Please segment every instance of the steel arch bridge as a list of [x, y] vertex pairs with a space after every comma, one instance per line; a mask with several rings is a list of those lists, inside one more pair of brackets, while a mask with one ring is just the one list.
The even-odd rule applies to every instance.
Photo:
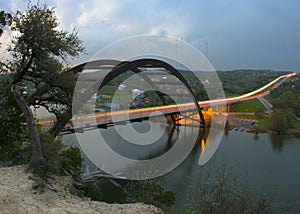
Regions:
[[[108, 73], [104, 77], [100, 77], [93, 85], [90, 91], [94, 91], [100, 89], [105, 86], [111, 81], [122, 74], [128, 71], [133, 71], [132, 75], [136, 74], [140, 76], [143, 80], [149, 84], [158, 96], [164, 105], [169, 105], [165, 98], [165, 94], [161, 92], [155, 82], [151, 80], [152, 79], [141, 70], [148, 68], [156, 68], [154, 71], [163, 69], [166, 73], [176, 77], [185, 87], [192, 99], [195, 106], [196, 114], [198, 114], [200, 119], [199, 123], [202, 128], [206, 125], [202, 110], [193, 91], [188, 82], [180, 72], [175, 68], [171, 65], [161, 60], [150, 58], [146, 58], [144, 59], [140, 59], [129, 61], [105, 60], [100, 60], [90, 61], [79, 65], [72, 68], [71, 71], [79, 74], [84, 71], [93, 70], [106, 69], [110, 69]], [[167, 112], [163, 114], [167, 115], [171, 115], [174, 122], [176, 119], [173, 114], [179, 114], [178, 110], [173, 112]], [[90, 98], [91, 94], [87, 94], [86, 98]], [[81, 107], [75, 105], [75, 110]], [[190, 108], [189, 111], [193, 111]]]

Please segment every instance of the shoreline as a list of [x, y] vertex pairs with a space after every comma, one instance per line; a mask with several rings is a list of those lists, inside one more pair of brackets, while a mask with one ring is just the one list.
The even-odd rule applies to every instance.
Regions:
[[[258, 120], [254, 119], [249, 119], [239, 118], [235, 116], [238, 115], [255, 115], [254, 113], [244, 112], [229, 112], [227, 119], [228, 122], [230, 126], [232, 126], [234, 127], [228, 130], [232, 130], [237, 129], [236, 131], [243, 128], [243, 132], [245, 130], [246, 132], [256, 134], [262, 133], [278, 135], [279, 136], [287, 136], [291, 137], [300, 138], [300, 134], [279, 134], [275, 131], [268, 128], [266, 131], [262, 130], [254, 131], [256, 130], [249, 130], [253, 127], [257, 126], [259, 122]], [[255, 122], [254, 124], [252, 123]]]

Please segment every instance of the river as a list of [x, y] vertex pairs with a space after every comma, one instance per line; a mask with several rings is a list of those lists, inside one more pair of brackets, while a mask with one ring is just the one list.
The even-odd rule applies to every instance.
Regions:
[[[199, 187], [199, 177], [202, 171], [208, 168], [212, 171], [216, 171], [225, 165], [227, 170], [235, 176], [239, 183], [246, 184], [250, 187], [269, 196], [275, 195], [278, 203], [288, 205], [290, 198], [293, 202], [291, 213], [300, 213], [300, 171], [299, 167], [300, 159], [300, 142], [299, 138], [266, 134], [255, 135], [250, 133], [232, 130], [223, 135], [219, 147], [211, 159], [203, 166], [199, 166], [199, 157], [203, 149], [201, 146], [202, 139], [199, 139], [195, 146], [187, 157], [180, 165], [170, 172], [158, 179], [161, 184], [165, 187], [172, 190], [176, 193], [176, 202], [175, 207], [181, 210], [185, 210], [190, 205], [194, 206], [197, 202], [197, 191]], [[158, 157], [171, 148], [176, 143], [172, 141], [178, 140], [178, 128], [172, 131], [172, 126], [166, 128], [165, 133], [154, 146], [142, 147], [145, 151], [142, 148], [128, 147], [128, 142], [119, 137], [115, 127], [100, 130], [105, 140], [111, 142], [110, 147], [119, 153], [129, 158], [137, 158], [141, 159]], [[107, 197], [106, 201], [116, 201], [118, 198], [117, 190], [111, 190], [110, 186], [104, 186], [102, 190], [112, 197]], [[145, 121], [141, 123], [134, 123], [133, 126], [141, 132], [145, 131], [150, 127]], [[198, 134], [193, 131], [194, 127], [186, 127], [180, 130], [186, 136]], [[64, 143], [74, 143], [76, 139], [74, 135], [64, 135]], [[156, 127], [165, 128], [158, 123]], [[148, 151], [153, 149], [153, 153]]]

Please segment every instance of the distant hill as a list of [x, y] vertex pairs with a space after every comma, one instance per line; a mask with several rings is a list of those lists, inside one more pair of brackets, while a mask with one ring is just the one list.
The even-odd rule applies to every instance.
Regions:
[[240, 69], [242, 70], [222, 71], [217, 71], [217, 73], [222, 83], [225, 94], [230, 95], [237, 95], [244, 94], [259, 88], [265, 85], [278, 77], [292, 72], [281, 71], [261, 70], [252, 70], [246, 69], [244, 70]]
[[[236, 70], [216, 71], [217, 74], [221, 82], [226, 96], [234, 96], [244, 94], [257, 89], [267, 84], [272, 81], [278, 77], [292, 72], [282, 71], [263, 70], [241, 69]], [[181, 72], [189, 81], [194, 89], [200, 93], [199, 97], [206, 97], [203, 90], [199, 90], [202, 86], [198, 83], [196, 85], [195, 81], [191, 81], [190, 79], [196, 79], [191, 77], [191, 71], [183, 70], [179, 72]], [[205, 75], [209, 73], [208, 72], [200, 72], [199, 73], [201, 77], [201, 73], [205, 79]]]

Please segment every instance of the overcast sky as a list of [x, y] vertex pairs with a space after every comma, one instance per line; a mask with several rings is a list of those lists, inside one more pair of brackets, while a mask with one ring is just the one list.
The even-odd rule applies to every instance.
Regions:
[[[208, 43], [208, 58], [216, 69], [223, 70], [245, 68], [300, 71], [300, 0], [147, 0], [50, 0], [41, 2], [46, 2], [50, 6], [54, 6], [63, 29], [70, 30], [76, 28], [87, 49], [89, 56], [82, 56], [76, 63], [86, 60], [108, 44], [123, 38], [140, 34], [168, 35], [179, 39], [183, 39], [197, 48], [205, 54], [205, 44]], [[0, 10], [13, 11], [26, 9], [26, 0], [0, 0]]]

